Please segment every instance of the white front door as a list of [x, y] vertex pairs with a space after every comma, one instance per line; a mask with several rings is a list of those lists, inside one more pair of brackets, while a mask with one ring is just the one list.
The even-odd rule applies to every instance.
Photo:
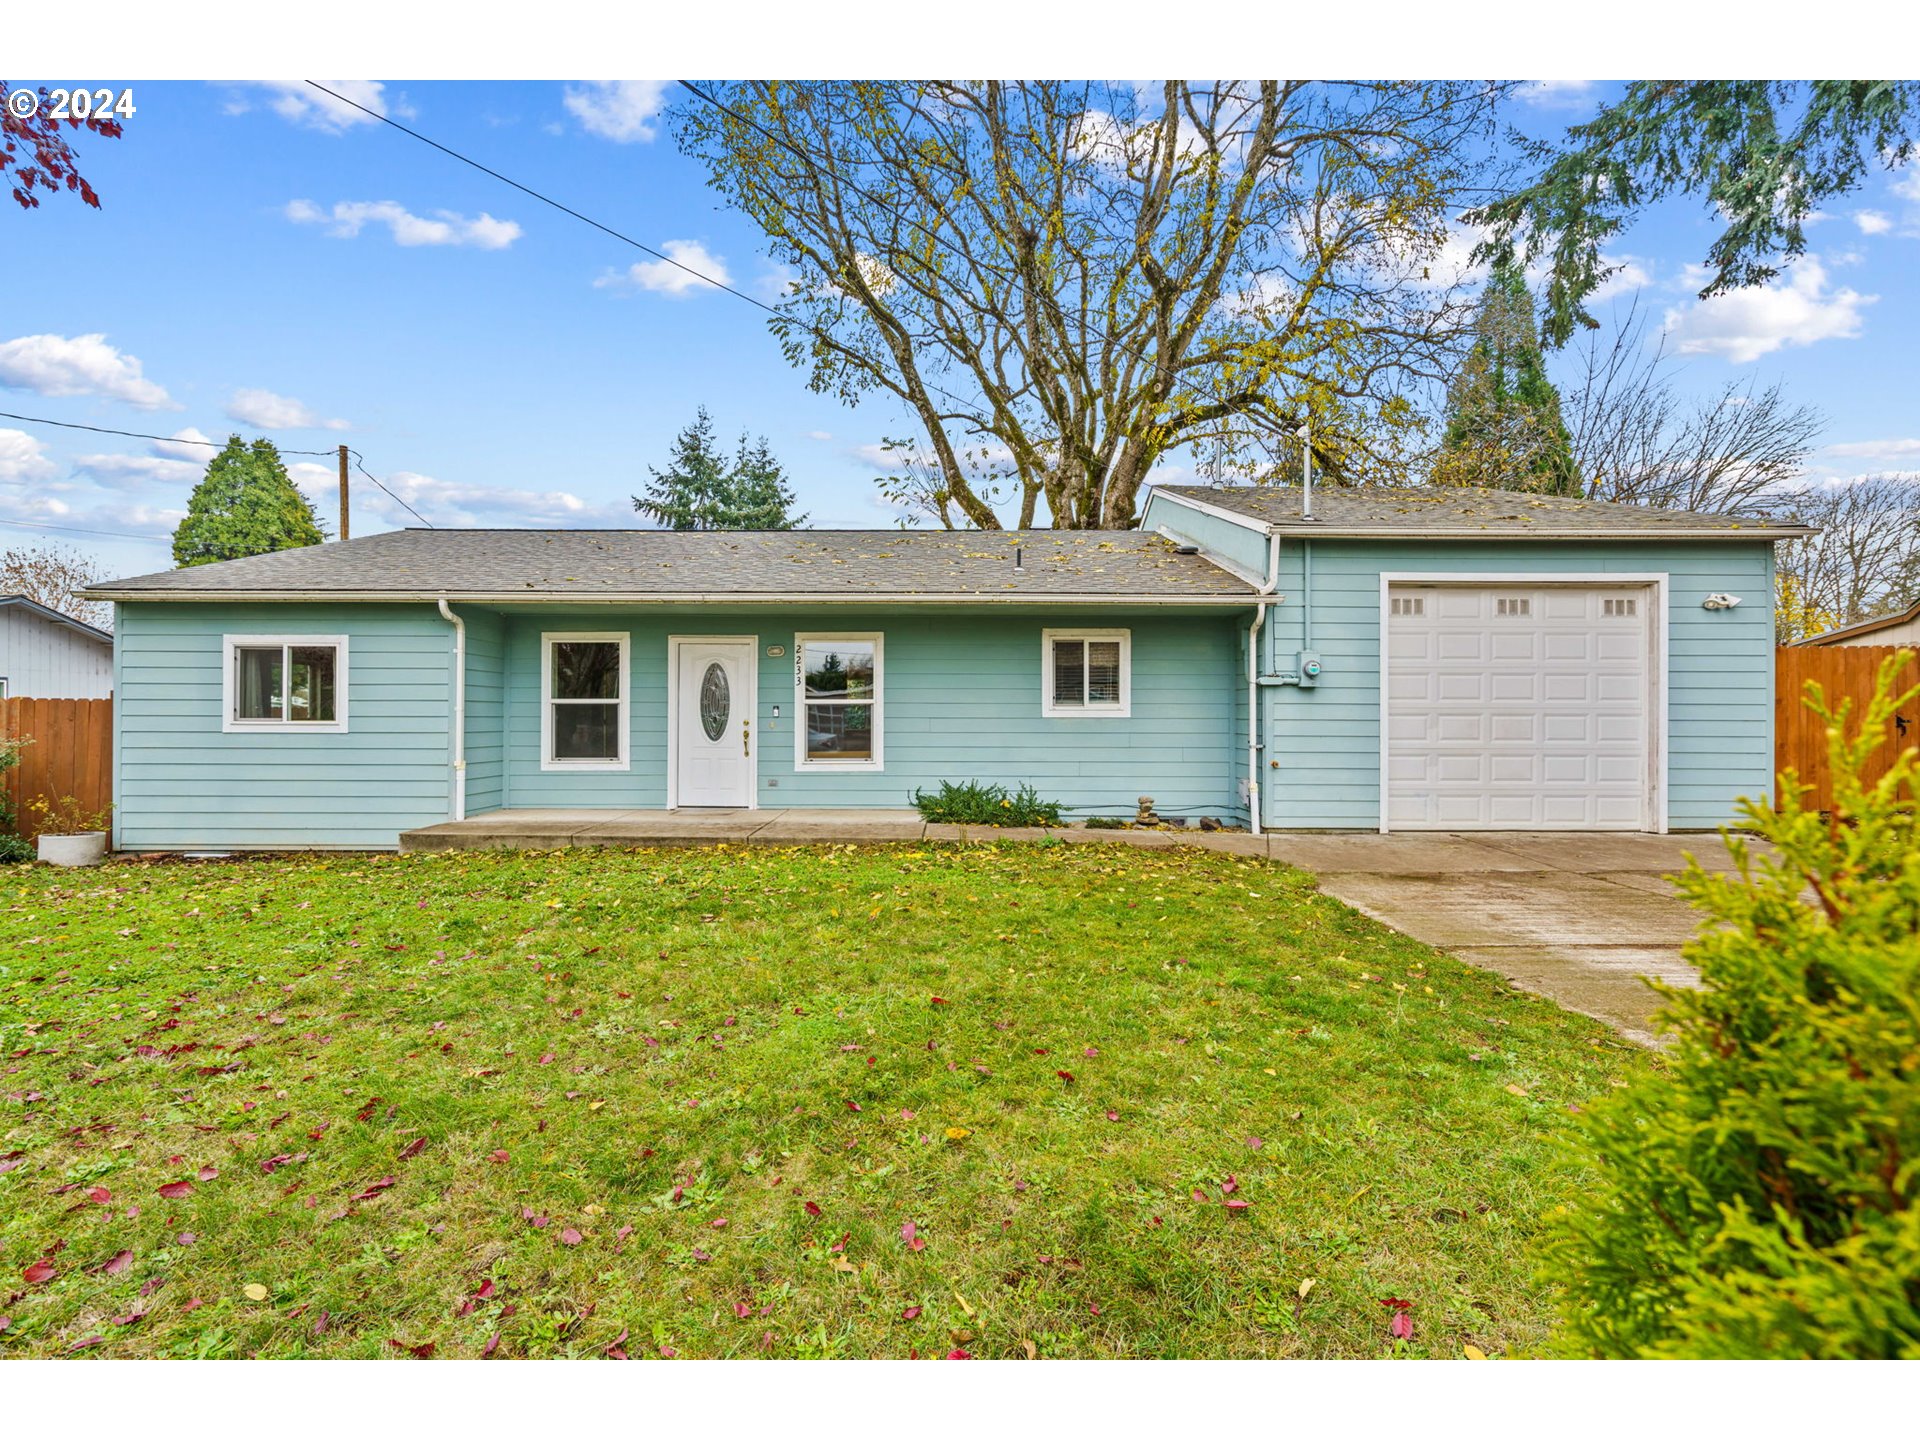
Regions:
[[753, 639], [707, 639], [694, 637], [672, 639], [673, 660], [674, 804], [681, 807], [752, 807], [756, 794], [751, 728], [754, 716], [754, 661], [758, 642]]
[[1654, 588], [1646, 586], [1492, 584], [1394, 584], [1389, 593], [1386, 808], [1388, 829], [1623, 830], [1653, 828], [1650, 722]]

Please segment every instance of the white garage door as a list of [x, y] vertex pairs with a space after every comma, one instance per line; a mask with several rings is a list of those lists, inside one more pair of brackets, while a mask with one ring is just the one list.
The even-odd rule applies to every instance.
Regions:
[[1649, 587], [1475, 586], [1392, 585], [1388, 605], [1387, 817], [1389, 829], [1635, 830], [1649, 827], [1650, 635], [1654, 592]]

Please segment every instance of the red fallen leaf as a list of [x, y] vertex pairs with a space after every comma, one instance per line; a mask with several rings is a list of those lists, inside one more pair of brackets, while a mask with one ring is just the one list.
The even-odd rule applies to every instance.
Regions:
[[322, 1310], [317, 1317], [312, 1328], [312, 1334], [321, 1335], [326, 1333], [329, 1325], [330, 1317], [330, 1312]]
[[176, 1236], [177, 1243], [183, 1246], [189, 1246], [197, 1243], [198, 1236], [195, 1232], [183, 1231]]
[[503, 1149], [499, 1149], [492, 1152], [489, 1158], [492, 1163], [503, 1164], [509, 1161], [509, 1152]]
[[397, 1183], [396, 1177], [387, 1176], [370, 1183], [364, 1190], [350, 1197], [350, 1201], [360, 1201], [370, 1199], [382, 1191]]
[[373, 1096], [363, 1104], [360, 1110], [356, 1112], [355, 1119], [360, 1122], [364, 1122], [370, 1119], [382, 1102], [381, 1097]]
[[1264, 1142], [1260, 1137], [1255, 1136], [1250, 1136], [1245, 1140], [1248, 1147], [1258, 1151], [1263, 1146]]
[[483, 1358], [489, 1358], [495, 1351], [501, 1338], [500, 1334], [496, 1333], [489, 1338], [483, 1350]]
[[1405, 1311], [1396, 1311], [1390, 1324], [1390, 1334], [1397, 1339], [1412, 1339], [1414, 1329], [1410, 1314]]
[[390, 1347], [403, 1352], [417, 1359], [427, 1359], [432, 1357], [436, 1348], [436, 1342], [426, 1342], [416, 1345], [390, 1338], [387, 1342]]
[[99, 1267], [100, 1272], [109, 1275], [119, 1275], [132, 1267], [133, 1255], [130, 1249], [123, 1249], [110, 1258]]
[[145, 1282], [140, 1288], [139, 1293], [142, 1298], [149, 1297], [164, 1285], [166, 1281], [164, 1276], [156, 1276]]
[[1235, 1198], [1225, 1201], [1225, 1207], [1231, 1211], [1237, 1211], [1249, 1208], [1250, 1202], [1243, 1199]]
[[1210, 1198], [1204, 1190], [1197, 1188], [1192, 1191], [1192, 1197], [1196, 1202], [1203, 1203], [1210, 1203]]
[[576, 1246], [583, 1242], [584, 1236], [576, 1229], [572, 1227], [564, 1228], [559, 1237], [562, 1244], [569, 1246]]
[[926, 1241], [916, 1234], [916, 1224], [910, 1220], [902, 1225], [901, 1236], [911, 1250], [916, 1252], [924, 1250]]
[[750, 1317], [753, 1312], [752, 1307], [741, 1301], [736, 1301], [733, 1306], [733, 1310], [737, 1318], [744, 1319]]
[[1056, 1076], [1068, 1084], [1074, 1083], [1074, 1076], [1070, 1071], [1062, 1070], [1056, 1070]]
[[944, 1005], [950, 1003], [948, 1000], [937, 995], [930, 996], [930, 1003], [936, 1005]]
[[1224, 1178], [1221, 1184], [1221, 1189], [1224, 1194], [1231, 1194], [1238, 1188], [1236, 1177], [1229, 1175]]
[[0, 1154], [0, 1174], [4, 1174], [23, 1164], [26, 1152], [22, 1150], [17, 1150]]
[[944, 1358], [948, 1360], [970, 1360], [974, 1358], [969, 1352], [961, 1348], [955, 1348], [949, 1352]]
[[539, 1059], [537, 1063], [543, 1066], [550, 1065], [556, 1060], [555, 1052], [547, 1051]]
[[831, 1252], [843, 1252], [850, 1239], [850, 1232], [844, 1232], [840, 1238], [829, 1247]]
[[1117, 1122], [1121, 1119], [1118, 1111], [1109, 1109], [1105, 1113], [1105, 1118], [1113, 1122]]
[[1098, 1316], [1102, 1313], [1100, 1305], [1096, 1302], [1089, 1302], [1089, 1313], [1093, 1316]]
[[43, 1285], [54, 1279], [57, 1273], [56, 1268], [44, 1259], [29, 1264], [22, 1272], [22, 1277], [27, 1284], [33, 1286]]
[[690, 1250], [691, 1258], [697, 1262], [704, 1263], [710, 1261], [713, 1257], [708, 1253], [696, 1247]]
[[856, 1101], [848, 1100], [846, 1104], [848, 1110], [854, 1112], [859, 1112], [863, 1109]]
[[728, 1219], [724, 1218], [718, 1218], [708, 1223], [710, 1228], [717, 1230], [726, 1228], [730, 1223]]
[[1398, 1311], [1404, 1311], [1412, 1308], [1413, 1301], [1391, 1296], [1377, 1302], [1383, 1307]]
[[210, 1181], [217, 1178], [219, 1173], [216, 1168], [209, 1164], [200, 1168], [198, 1172], [198, 1179], [202, 1181]]
[[421, 1137], [402, 1148], [398, 1153], [397, 1159], [406, 1160], [415, 1157], [423, 1151], [427, 1142], [426, 1137]]
[[495, 1292], [495, 1286], [492, 1278], [486, 1278], [473, 1294], [474, 1299], [483, 1300], [491, 1298]]
[[0, 1333], [11, 1327], [11, 1317], [0, 1314]]
[[903, 1309], [901, 1319], [909, 1321], [918, 1319], [923, 1312], [922, 1307], [914, 1304]]
[[1098, 1056], [1100, 1052], [1098, 1047], [1088, 1046], [1084, 1049], [1083, 1054], [1088, 1058], [1094, 1058]]
[[187, 1198], [192, 1192], [194, 1182], [183, 1180], [165, 1184], [158, 1188], [157, 1193], [163, 1198], [174, 1199]]
[[183, 1313], [192, 1311], [202, 1307], [206, 1302], [198, 1297], [194, 1297], [183, 1303], [181, 1308]]
[[145, 1318], [145, 1311], [134, 1311], [124, 1315], [110, 1318], [110, 1323], [119, 1327], [136, 1323]]
[[75, 1342], [67, 1348], [69, 1353], [97, 1346], [105, 1343], [105, 1336], [95, 1335]]
[[112, 1197], [111, 1192], [106, 1187], [96, 1186], [87, 1192], [88, 1198], [97, 1204], [106, 1204], [110, 1202]]
[[628, 1336], [628, 1330], [624, 1327], [612, 1343], [606, 1348], [604, 1352], [608, 1358], [616, 1360], [626, 1360], [630, 1358], [627, 1352], [622, 1348]]
[[814, 1201], [808, 1200], [804, 1202], [804, 1208], [807, 1214], [814, 1217], [820, 1217], [823, 1213], [820, 1207]]

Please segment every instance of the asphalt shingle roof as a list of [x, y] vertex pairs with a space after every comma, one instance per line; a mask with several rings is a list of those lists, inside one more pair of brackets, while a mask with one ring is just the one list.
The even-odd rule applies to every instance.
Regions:
[[725, 600], [792, 597], [1023, 600], [1136, 597], [1153, 600], [1231, 600], [1253, 593], [1249, 584], [1156, 534], [1137, 531], [830, 531], [701, 532], [573, 530], [407, 530], [102, 583], [88, 593], [104, 598], [132, 599], [314, 596], [530, 600], [576, 597]]
[[1458, 487], [1315, 486], [1312, 499], [1313, 520], [1302, 520], [1302, 489], [1296, 485], [1264, 486], [1163, 486], [1161, 492], [1234, 512], [1280, 529], [1315, 534], [1389, 534], [1407, 538], [1477, 535], [1589, 536], [1628, 538], [1681, 535], [1700, 537], [1739, 535], [1757, 540], [1807, 531], [1762, 516], [1703, 513], [1501, 490]]

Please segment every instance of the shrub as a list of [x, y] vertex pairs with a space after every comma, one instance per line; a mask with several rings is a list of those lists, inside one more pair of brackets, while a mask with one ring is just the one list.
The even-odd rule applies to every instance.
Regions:
[[1010, 794], [1005, 787], [977, 782], [942, 782], [938, 791], [930, 795], [916, 789], [911, 798], [914, 805], [928, 822], [1005, 826], [1058, 825], [1061, 821], [1061, 806], [1056, 802], [1042, 801], [1031, 785], [1024, 784]]
[[95, 810], [83, 808], [75, 796], [52, 797], [40, 796], [29, 802], [26, 808], [36, 816], [36, 829], [39, 834], [72, 835], [106, 830], [110, 827], [111, 805]]
[[1085, 827], [1091, 829], [1120, 829], [1125, 828], [1125, 821], [1118, 817], [1108, 816], [1091, 816], [1084, 821]]
[[[17, 817], [10, 797], [0, 788], [0, 863], [17, 863], [22, 859], [33, 859], [32, 847], [18, 837], [16, 831]], [[33, 741], [31, 737], [0, 737], [0, 779], [4, 779], [4, 774], [20, 764], [22, 750]], [[16, 847], [26, 850], [24, 856], [14, 853]], [[15, 846], [5, 845], [6, 840], [15, 842]]]
[[27, 863], [37, 859], [36, 846], [16, 834], [0, 834], [0, 865]]
[[1784, 776], [1782, 808], [1744, 802], [1744, 821], [1776, 848], [1771, 857], [1728, 835], [1736, 871], [1716, 877], [1691, 864], [1680, 888], [1716, 926], [1686, 947], [1704, 982], [1699, 991], [1662, 987], [1672, 1044], [1665, 1077], [1651, 1076], [1595, 1106], [1583, 1125], [1601, 1180], [1557, 1222], [1548, 1248], [1552, 1277], [1565, 1282], [1560, 1341], [1571, 1352], [1604, 1357], [1920, 1357], [1920, 1003], [1920, 853], [1913, 802], [1920, 757], [1909, 747], [1875, 785], [1860, 779], [1896, 708], [1912, 704], [1920, 688], [1894, 696], [1898, 660], [1881, 669], [1879, 691], [1850, 735], [1851, 702], [1832, 712], [1814, 685], [1808, 702], [1827, 723], [1836, 808], [1829, 819], [1804, 807], [1796, 775]]

